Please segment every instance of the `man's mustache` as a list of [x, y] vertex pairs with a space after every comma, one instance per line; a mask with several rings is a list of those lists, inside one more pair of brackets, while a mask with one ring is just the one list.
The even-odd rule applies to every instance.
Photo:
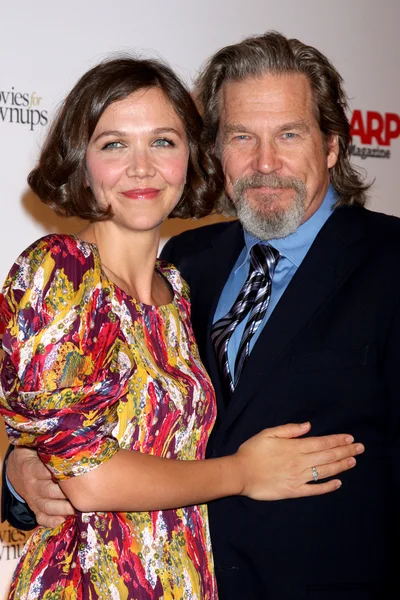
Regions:
[[265, 187], [273, 189], [293, 189], [297, 192], [304, 193], [305, 189], [305, 184], [298, 178], [287, 176], [280, 176], [273, 174], [266, 175], [260, 174], [251, 175], [242, 177], [235, 181], [234, 186], [233, 185], [235, 194], [241, 195], [246, 189], [255, 189]]

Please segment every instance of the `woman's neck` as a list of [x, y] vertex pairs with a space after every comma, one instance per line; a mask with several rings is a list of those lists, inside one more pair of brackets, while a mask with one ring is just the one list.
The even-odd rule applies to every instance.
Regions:
[[171, 292], [164, 279], [159, 276], [155, 270], [155, 263], [158, 251], [160, 235], [159, 230], [136, 232], [120, 229], [113, 223], [107, 221], [92, 223], [78, 235], [84, 240], [95, 244], [98, 250], [103, 269], [108, 278], [127, 293], [141, 302], [152, 305], [158, 305], [165, 304], [171, 301]]

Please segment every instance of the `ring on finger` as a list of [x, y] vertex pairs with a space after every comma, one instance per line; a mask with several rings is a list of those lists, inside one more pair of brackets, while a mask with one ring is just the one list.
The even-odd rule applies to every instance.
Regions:
[[316, 467], [314, 465], [311, 470], [312, 470], [312, 475], [314, 482], [317, 482], [319, 478], [319, 475]]

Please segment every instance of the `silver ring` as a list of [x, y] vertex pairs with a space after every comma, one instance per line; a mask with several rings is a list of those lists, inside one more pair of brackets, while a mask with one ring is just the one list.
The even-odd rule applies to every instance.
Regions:
[[319, 477], [319, 475], [316, 467], [314, 467], [316, 466], [312, 467], [312, 476], [314, 480], [314, 482], [317, 482]]

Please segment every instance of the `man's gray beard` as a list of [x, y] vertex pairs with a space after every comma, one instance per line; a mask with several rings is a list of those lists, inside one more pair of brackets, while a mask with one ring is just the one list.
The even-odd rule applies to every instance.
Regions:
[[[235, 181], [233, 188], [233, 202], [239, 219], [246, 230], [258, 239], [266, 240], [286, 237], [297, 230], [304, 218], [305, 213], [306, 185], [300, 180], [293, 177], [280, 177], [274, 174], [268, 175], [256, 174], [252, 176], [243, 177]], [[259, 198], [260, 208], [251, 204], [245, 197], [246, 189], [256, 189], [261, 187], [294, 189], [294, 197], [290, 205], [284, 209], [271, 211], [263, 210], [262, 204], [277, 201], [278, 195], [269, 194]]]

